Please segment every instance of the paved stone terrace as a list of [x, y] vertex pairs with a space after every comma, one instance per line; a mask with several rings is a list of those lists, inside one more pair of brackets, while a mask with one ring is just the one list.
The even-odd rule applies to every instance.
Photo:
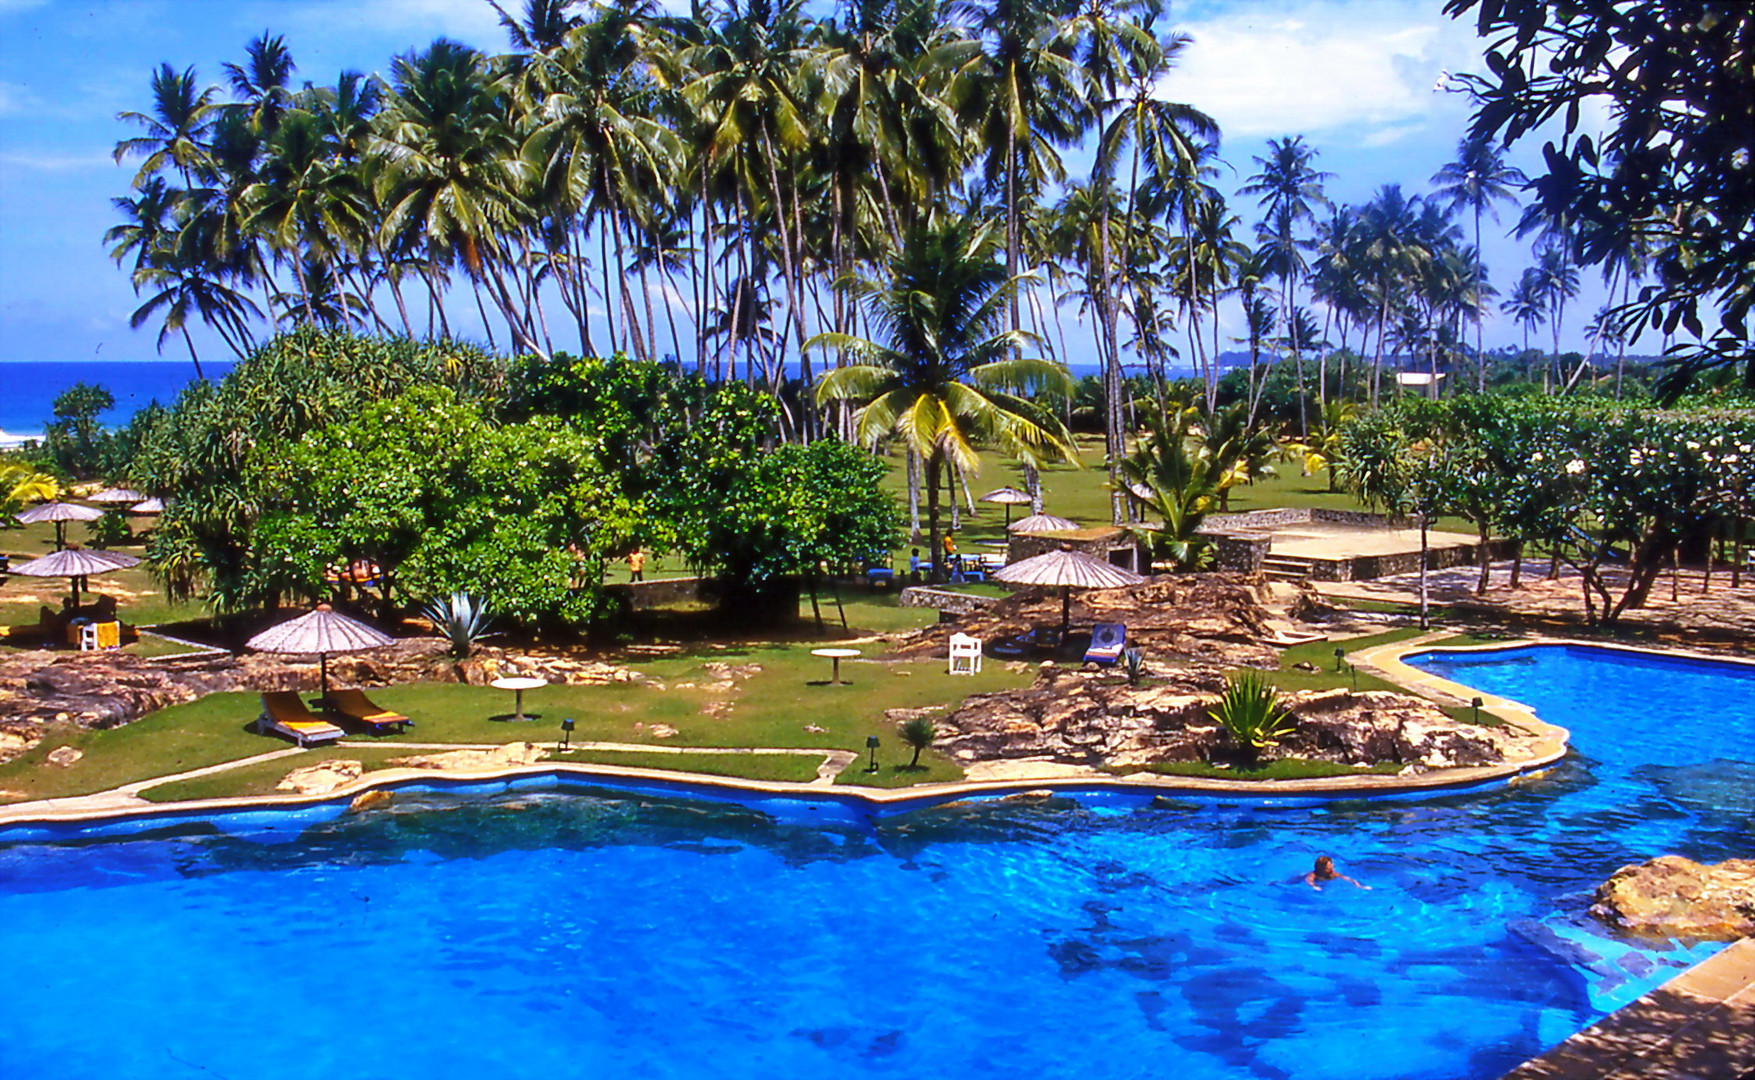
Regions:
[[1755, 938], [1745, 938], [1549, 1051], [1505, 1075], [1506, 1080], [1755, 1080]]

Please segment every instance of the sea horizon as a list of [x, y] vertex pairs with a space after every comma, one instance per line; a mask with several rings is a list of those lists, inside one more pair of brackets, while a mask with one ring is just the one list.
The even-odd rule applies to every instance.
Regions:
[[[41, 437], [53, 418], [53, 402], [62, 392], [80, 382], [102, 386], [115, 397], [116, 406], [99, 415], [99, 421], [108, 426], [125, 425], [134, 414], [154, 401], [168, 407], [195, 378], [195, 365], [188, 360], [155, 358], [120, 360], [0, 360], [0, 438], [8, 442]], [[210, 381], [220, 381], [237, 366], [237, 360], [205, 360], [201, 370]], [[1068, 366], [1075, 377], [1100, 374], [1100, 365], [1077, 363]], [[1194, 377], [1194, 371], [1172, 368], [1169, 373], [1172, 378]]]

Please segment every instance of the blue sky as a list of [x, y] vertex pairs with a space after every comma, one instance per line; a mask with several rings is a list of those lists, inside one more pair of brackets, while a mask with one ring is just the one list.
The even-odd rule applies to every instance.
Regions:
[[[443, 34], [493, 52], [507, 47], [494, 12], [484, 0], [0, 0], [0, 361], [153, 358], [156, 329], [127, 326], [136, 301], [124, 272], [109, 262], [101, 236], [116, 221], [109, 199], [125, 193], [135, 165], [115, 165], [109, 151], [132, 130], [115, 119], [121, 110], [146, 107], [149, 74], [160, 61], [195, 67], [203, 81], [219, 82], [222, 62], [240, 60], [246, 41], [266, 29], [286, 35], [302, 79], [330, 83], [339, 70], [385, 71], [391, 57]], [[1479, 47], [1469, 27], [1444, 18], [1439, 0], [1195, 0], [1173, 5], [1173, 23], [1196, 39], [1163, 92], [1212, 113], [1224, 130], [1225, 189], [1239, 185], [1270, 137], [1300, 133], [1319, 150], [1334, 200], [1360, 202], [1386, 181], [1419, 193], [1452, 153], [1469, 117], [1464, 97], [1433, 90], [1442, 73], [1480, 68]], [[1493, 278], [1503, 292], [1528, 259], [1528, 244], [1501, 236], [1516, 216], [1509, 212], [1483, 244]], [[1562, 341], [1569, 349], [1585, 346], [1583, 323], [1602, 301], [1602, 287], [1587, 273], [1587, 289]], [[1488, 345], [1517, 342], [1516, 327], [1503, 317], [1487, 324]], [[1526, 169], [1539, 160], [1539, 145], [1517, 146], [1512, 159]], [[198, 334], [203, 357], [224, 358], [219, 341]], [[165, 358], [186, 357], [180, 342], [166, 342]], [[1254, 221], [1253, 208], [1237, 206], [1245, 221]]]

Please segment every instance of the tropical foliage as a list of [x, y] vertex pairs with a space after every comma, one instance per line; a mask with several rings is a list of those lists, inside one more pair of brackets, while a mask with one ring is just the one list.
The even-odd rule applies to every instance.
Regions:
[[1278, 690], [1262, 673], [1253, 669], [1244, 669], [1227, 677], [1226, 688], [1216, 706], [1207, 713], [1215, 722], [1219, 723], [1248, 757], [1257, 758], [1295, 730], [1290, 713], [1282, 707]]

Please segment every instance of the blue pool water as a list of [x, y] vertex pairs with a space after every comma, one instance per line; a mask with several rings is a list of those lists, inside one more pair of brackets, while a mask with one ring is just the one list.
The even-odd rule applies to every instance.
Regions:
[[[1034, 803], [983, 801], [872, 818], [839, 803], [737, 805], [678, 794], [610, 792], [544, 782], [514, 790], [403, 791], [388, 812], [256, 814], [114, 838], [26, 836], [0, 846], [0, 1075], [10, 1078], [596, 1077], [1116, 1077], [1485, 1080], [1552, 1044], [1711, 951], [1619, 943], [1585, 918], [1589, 890], [1619, 865], [1666, 851], [1712, 860], [1747, 853], [1751, 808], [1751, 670], [1544, 647], [1418, 660], [1420, 666], [1529, 703], [1573, 731], [1577, 753], [1553, 770], [1506, 787], [1417, 801], [1355, 800], [1304, 806], [1096, 795]], [[1323, 851], [1373, 888], [1312, 890], [1296, 878]]]

